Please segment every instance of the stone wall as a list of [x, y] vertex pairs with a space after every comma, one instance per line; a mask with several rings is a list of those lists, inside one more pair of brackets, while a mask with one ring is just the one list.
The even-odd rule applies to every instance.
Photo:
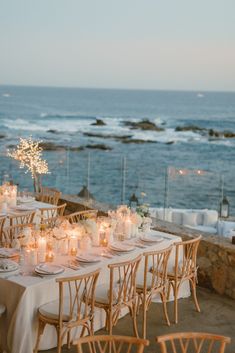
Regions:
[[[201, 232], [182, 226], [177, 225], [166, 221], [154, 220], [154, 227], [160, 231], [181, 236], [183, 240], [194, 238], [201, 234], [202, 236], [198, 251], [198, 277], [199, 285], [213, 290], [222, 295], [226, 295], [234, 299], [235, 299], [235, 245], [233, 245], [229, 239], [216, 236], [207, 233]], [[106, 214], [108, 210], [112, 208], [111, 206], [100, 203], [93, 200], [87, 201], [76, 196], [68, 195], [63, 195], [60, 201], [60, 204], [67, 202], [66, 212], [70, 213], [86, 209], [98, 209], [100, 215]]]

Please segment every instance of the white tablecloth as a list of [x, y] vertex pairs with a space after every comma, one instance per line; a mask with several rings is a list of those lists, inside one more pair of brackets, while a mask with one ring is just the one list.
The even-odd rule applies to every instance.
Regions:
[[[41, 218], [40, 219], [41, 214], [40, 209], [44, 208], [48, 208], [49, 209], [55, 207], [54, 205], [37, 201], [31, 201], [33, 202], [29, 202], [22, 204], [26, 207], [28, 207], [31, 209], [28, 211], [20, 211], [9, 208], [7, 210], [5, 214], [5, 216], [20, 216], [25, 214], [26, 213], [36, 211], [34, 221], [32, 221], [36, 224], [40, 224]], [[9, 223], [9, 219], [6, 219], [5, 224], [4, 222], [4, 227], [6, 227], [10, 225]]]
[[[42, 278], [30, 275], [27, 276], [19, 275], [6, 278], [0, 278], [0, 303], [5, 305], [7, 309], [0, 321], [1, 325], [0, 331], [1, 333], [1, 341], [4, 347], [8, 347], [9, 353], [32, 353], [33, 351], [37, 329], [37, 310], [39, 306], [48, 302], [58, 299], [59, 294], [58, 289], [58, 285], [55, 281], [55, 277], [46, 278]], [[101, 272], [99, 277], [98, 284], [108, 284], [109, 278], [109, 271], [106, 264], [124, 261], [135, 257], [139, 254], [148, 251], [156, 249], [162, 249], [167, 247], [174, 242], [181, 241], [180, 237], [173, 236], [169, 234], [158, 232], [160, 236], [165, 236], [169, 239], [164, 239], [163, 241], [150, 246], [144, 249], [137, 248], [130, 253], [119, 256], [114, 256], [112, 259], [102, 258], [100, 262], [82, 268], [76, 271], [69, 268], [66, 268], [64, 273], [60, 275], [60, 277], [85, 273], [101, 268]], [[47, 325], [41, 340], [40, 349], [48, 349], [56, 346], [56, 333], [53, 327]], [[104, 311], [96, 309], [95, 318], [95, 331], [104, 326]], [[186, 283], [186, 286], [182, 286], [178, 297], [187, 297], [190, 293], [188, 283]], [[61, 264], [66, 263], [68, 257], [64, 256], [57, 259]], [[174, 254], [171, 255], [169, 267], [173, 266], [174, 262]], [[139, 271], [143, 271], [144, 263], [142, 260]], [[92, 248], [96, 253], [100, 248]]]

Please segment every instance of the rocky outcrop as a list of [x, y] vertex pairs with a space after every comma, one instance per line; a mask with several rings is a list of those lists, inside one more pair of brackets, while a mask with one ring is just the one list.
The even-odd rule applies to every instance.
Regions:
[[125, 120], [124, 125], [130, 127], [131, 129], [135, 129], [148, 130], [160, 132], [160, 131], [164, 131], [165, 129], [156, 125], [156, 124], [152, 122], [147, 119], [145, 119], [138, 122], [130, 121], [126, 121]]
[[108, 150], [112, 150], [112, 148], [111, 147], [104, 144], [89, 144], [85, 146], [86, 148], [91, 149], [96, 149], [108, 151]]
[[96, 126], [103, 126], [107, 124], [101, 119], [96, 119], [96, 122], [92, 123], [91, 124], [91, 125]]
[[179, 132], [184, 131], [191, 131], [195, 132], [202, 131], [206, 131], [207, 129], [199, 127], [200, 126], [192, 125], [189, 125], [185, 126], [177, 126], [175, 129], [175, 131]]

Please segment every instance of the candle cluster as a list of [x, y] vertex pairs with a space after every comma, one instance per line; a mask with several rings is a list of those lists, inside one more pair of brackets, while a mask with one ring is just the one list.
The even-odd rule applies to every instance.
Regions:
[[15, 185], [11, 185], [8, 183], [6, 183], [1, 186], [0, 187], [0, 207], [2, 212], [6, 212], [7, 208], [10, 207], [15, 207], [17, 202], [17, 186]]

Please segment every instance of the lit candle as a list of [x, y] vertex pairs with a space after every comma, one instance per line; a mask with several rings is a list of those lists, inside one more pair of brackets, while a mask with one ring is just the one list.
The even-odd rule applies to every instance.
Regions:
[[77, 254], [77, 248], [71, 248], [70, 253], [73, 257], [74, 256]]
[[74, 256], [77, 254], [77, 237], [74, 235], [72, 235], [69, 240], [69, 250], [71, 255]]
[[132, 229], [132, 223], [130, 218], [127, 218], [125, 221], [125, 235], [127, 239], [131, 237]]
[[46, 255], [46, 261], [51, 262], [53, 262], [54, 258], [54, 253], [51, 251], [49, 251]]
[[43, 262], [45, 261], [46, 249], [46, 238], [44, 237], [39, 237], [38, 242], [38, 260], [39, 262]]

